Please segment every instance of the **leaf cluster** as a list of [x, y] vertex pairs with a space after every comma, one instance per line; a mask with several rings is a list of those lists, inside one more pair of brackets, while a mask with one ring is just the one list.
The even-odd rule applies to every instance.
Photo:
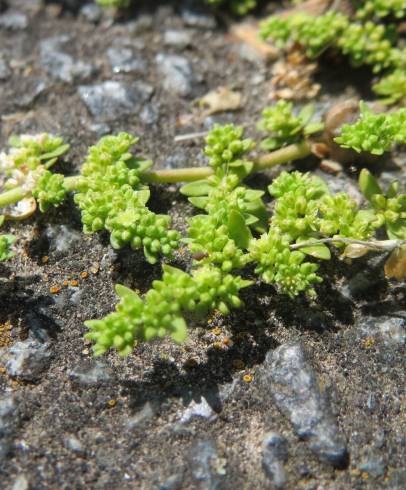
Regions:
[[305, 106], [295, 115], [292, 102], [281, 100], [275, 104], [267, 107], [263, 110], [261, 119], [257, 125], [257, 129], [264, 132], [269, 133], [269, 136], [262, 141], [261, 146], [264, 150], [271, 151], [296, 142], [306, 137], [323, 129], [323, 123], [316, 121], [312, 123], [312, 118], [314, 114], [314, 107], [311, 103]]
[[102, 230], [107, 230], [110, 234], [110, 241], [112, 246], [117, 249], [129, 244], [134, 249], [142, 248], [149, 263], [157, 263], [159, 253], [169, 257], [178, 246], [179, 233], [174, 230], [170, 230], [170, 216], [155, 214], [146, 207], [150, 194], [149, 188], [142, 183], [142, 175], [151, 166], [152, 162], [137, 158], [130, 152], [131, 147], [139, 140], [126, 133], [121, 133], [116, 136], [107, 136], [103, 138], [94, 146], [90, 148], [86, 159], [81, 169], [81, 181], [79, 185], [79, 191], [75, 195], [74, 199], [81, 211], [82, 220], [85, 233], [91, 233]]
[[372, 112], [364, 102], [360, 102], [360, 118], [353, 124], [344, 124], [341, 128], [341, 134], [334, 140], [344, 148], [351, 148], [358, 152], [364, 151], [376, 155], [381, 155], [390, 149], [396, 143], [404, 143], [406, 140], [406, 109], [400, 109], [394, 112], [377, 114]]

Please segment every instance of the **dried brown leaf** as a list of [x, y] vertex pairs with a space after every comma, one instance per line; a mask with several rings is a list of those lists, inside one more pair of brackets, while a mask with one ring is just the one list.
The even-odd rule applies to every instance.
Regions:
[[227, 87], [219, 87], [207, 93], [204, 97], [200, 99], [200, 104], [208, 107], [204, 114], [210, 115], [215, 113], [229, 111], [233, 111], [237, 110], [241, 108], [242, 100], [242, 96], [240, 92], [233, 91]]
[[404, 281], [406, 278], [406, 244], [393, 250], [386, 262], [384, 268], [385, 274], [388, 279], [395, 279], [399, 281]]

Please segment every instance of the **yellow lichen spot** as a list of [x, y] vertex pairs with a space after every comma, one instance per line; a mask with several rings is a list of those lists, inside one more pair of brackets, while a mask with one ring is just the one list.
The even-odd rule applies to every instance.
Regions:
[[208, 325], [212, 324], [213, 321], [210, 317], [207, 321], [207, 324], [210, 324]]
[[216, 341], [218, 342], [214, 342], [213, 344], [213, 347], [216, 349], [221, 350], [223, 349], [223, 345], [222, 342]]
[[362, 344], [363, 348], [367, 349], [372, 348], [375, 344], [376, 341], [375, 340], [373, 337], [367, 337], [367, 338], [363, 340]]
[[48, 256], [44, 256], [41, 258], [41, 262], [44, 264], [45, 264], [49, 261], [49, 257]]
[[0, 367], [0, 375], [2, 375], [6, 374], [6, 368], [4, 367]]
[[211, 331], [211, 333], [212, 333], [217, 336], [219, 336], [221, 333], [221, 328], [217, 326], [218, 327], [214, 327]]
[[64, 287], [67, 287], [69, 284], [70, 283], [66, 280], [64, 280], [62, 284], [63, 284]]
[[250, 374], [245, 374], [243, 377], [243, 381], [247, 383], [249, 383], [253, 380], [253, 376]]
[[58, 294], [60, 291], [60, 287], [56, 286], [51, 286], [49, 290], [51, 294]]
[[79, 284], [77, 280], [71, 280], [70, 285], [73, 287], [78, 287]]
[[82, 271], [80, 275], [82, 279], [87, 279], [89, 275], [87, 271]]
[[366, 472], [362, 472], [361, 474], [361, 478], [365, 480], [368, 480], [369, 478], [369, 474]]
[[240, 359], [236, 359], [234, 360], [233, 361], [233, 367], [236, 369], [241, 370], [245, 368], [245, 366], [244, 362]]
[[114, 408], [117, 404], [117, 400], [115, 399], [111, 399], [107, 401], [107, 406], [110, 408]]

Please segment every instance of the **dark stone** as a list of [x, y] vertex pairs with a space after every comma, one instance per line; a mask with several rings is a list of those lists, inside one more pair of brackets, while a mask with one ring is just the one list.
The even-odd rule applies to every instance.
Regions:
[[336, 467], [342, 467], [346, 466], [348, 458], [345, 441], [332, 414], [332, 410], [326, 393], [321, 393], [317, 375], [307, 360], [302, 345], [298, 343], [287, 343], [268, 353], [265, 360], [263, 371], [263, 379], [267, 388], [271, 393], [279, 409], [290, 421], [299, 437], [307, 441], [310, 448], [318, 457], [321, 461], [330, 463]]
[[275, 432], [271, 432], [266, 435], [263, 443], [262, 456], [262, 466], [265, 472], [272, 482], [275, 488], [280, 489], [286, 485], [287, 480], [284, 468], [284, 463], [287, 461], [288, 457], [287, 443], [285, 439]]

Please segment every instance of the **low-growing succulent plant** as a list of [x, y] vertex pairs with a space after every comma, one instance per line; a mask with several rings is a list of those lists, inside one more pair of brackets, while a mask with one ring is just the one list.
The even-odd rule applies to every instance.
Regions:
[[[346, 257], [357, 257], [369, 251], [397, 251], [406, 241], [406, 196], [395, 181], [385, 194], [375, 179], [365, 170], [360, 173], [360, 186], [367, 203], [361, 207], [346, 193], [333, 194], [323, 180], [309, 173], [282, 172], [268, 188], [272, 200], [270, 213], [264, 202], [264, 191], [251, 188], [243, 182], [250, 173], [311, 154], [310, 145], [306, 140], [313, 123], [311, 106], [296, 114], [290, 104], [280, 103], [264, 112], [260, 128], [269, 132], [276, 142], [265, 146], [279, 149], [265, 155], [255, 156], [250, 153], [254, 146], [253, 140], [244, 138], [242, 127], [216, 125], [205, 139], [208, 167], [153, 171], [149, 160], [135, 156], [132, 150], [138, 139], [126, 133], [104, 137], [89, 150], [79, 175], [67, 177], [50, 171], [50, 167], [68, 148], [60, 138], [47, 135], [19, 137], [11, 140], [11, 150], [0, 157], [6, 190], [0, 197], [0, 208], [34, 196], [42, 212], [61, 203], [70, 192], [74, 192], [74, 200], [81, 212], [84, 231], [90, 233], [106, 230], [110, 235], [110, 243], [115, 249], [128, 245], [134, 249], [142, 248], [147, 261], [155, 264], [161, 255], [169, 258], [182, 242], [187, 244], [194, 259], [188, 272], [164, 264], [162, 280], [154, 281], [150, 290], [143, 296], [120, 285], [116, 290], [120, 300], [115, 311], [103, 319], [85, 322], [89, 329], [88, 337], [95, 342], [95, 354], [101, 354], [113, 346], [123, 355], [129, 354], [137, 343], [169, 335], [177, 342], [183, 341], [187, 333], [186, 317], [206, 315], [215, 311], [225, 315], [233, 308], [241, 307], [240, 290], [253, 284], [253, 270], [263, 282], [274, 285], [279, 292], [293, 297], [302, 293], [314, 298], [321, 278], [317, 261], [331, 259], [329, 244], [342, 250]], [[337, 141], [343, 146], [378, 154], [390, 148], [392, 144], [406, 141], [404, 109], [386, 114], [374, 114], [362, 103], [360, 119], [351, 125], [344, 125]], [[170, 216], [154, 214], [147, 206], [150, 182], [177, 182], [188, 181], [180, 190], [201, 213], [190, 218], [186, 237], [170, 229]], [[12, 236], [2, 235], [0, 239], [0, 260], [11, 258]], [[389, 240], [378, 241], [373, 237], [378, 229], [385, 230]]]

